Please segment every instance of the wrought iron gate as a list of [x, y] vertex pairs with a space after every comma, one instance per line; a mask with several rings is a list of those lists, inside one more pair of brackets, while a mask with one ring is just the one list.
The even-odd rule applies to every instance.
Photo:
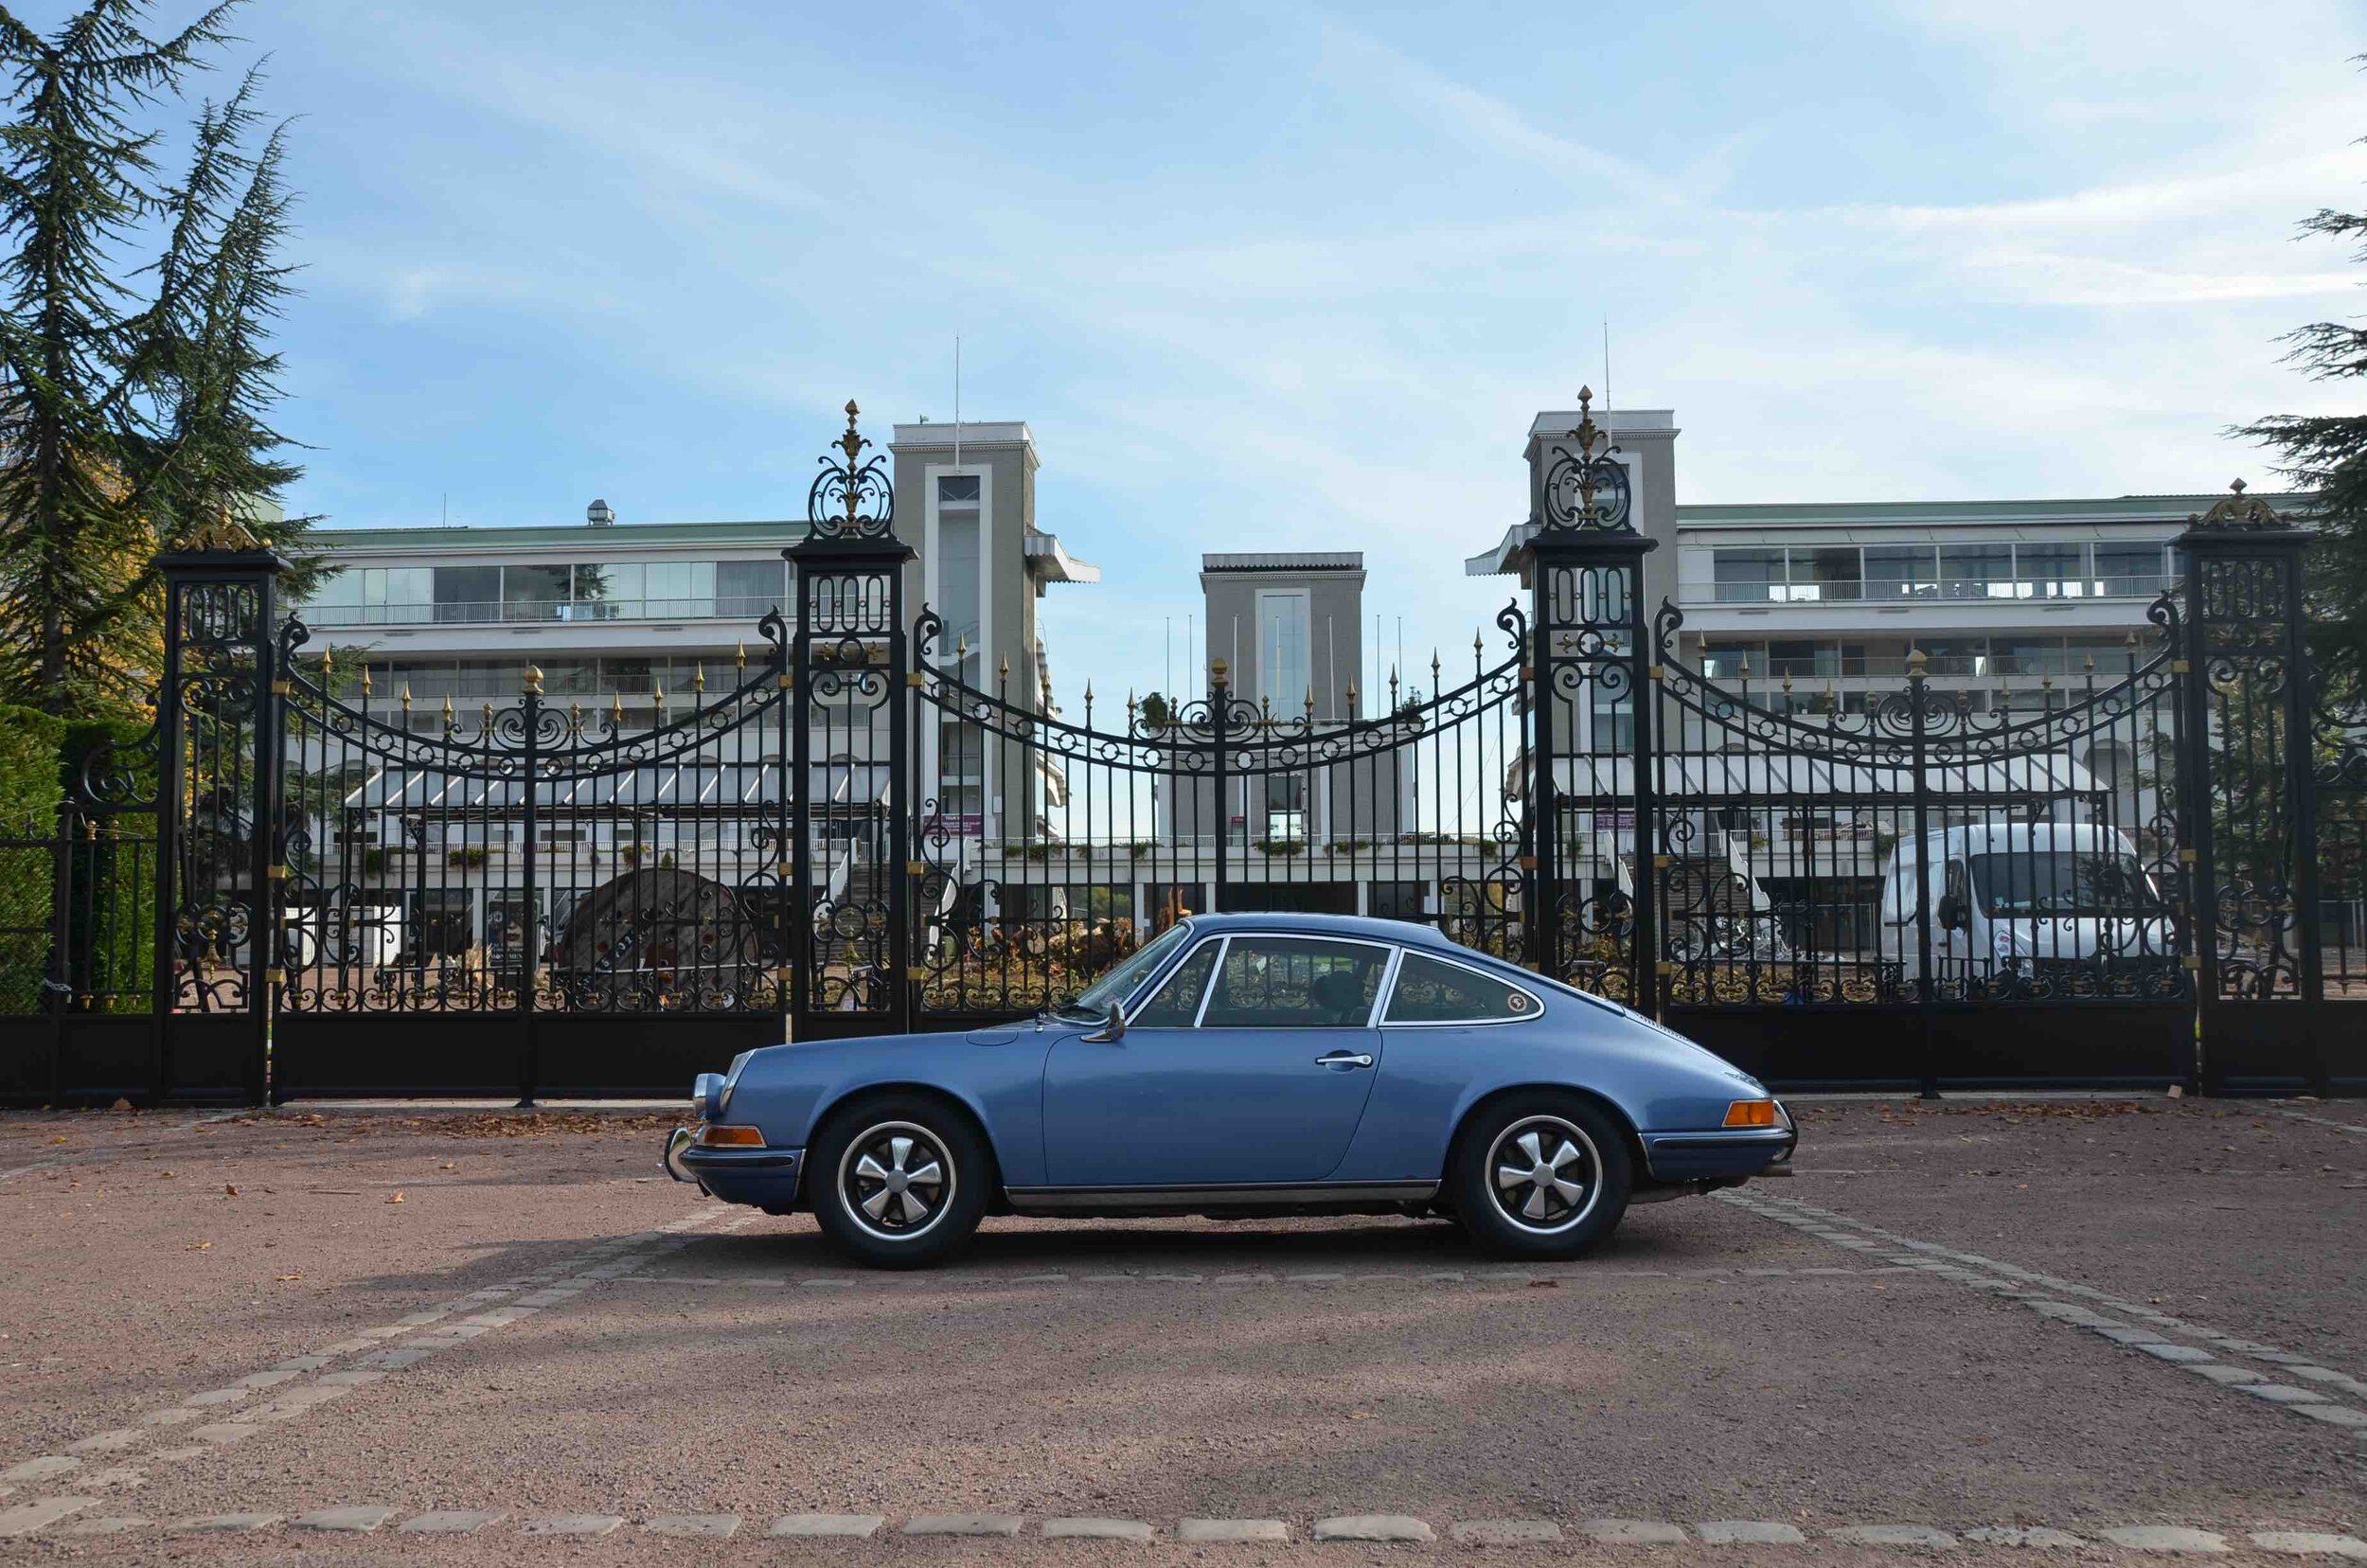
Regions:
[[628, 698], [542, 689], [431, 710], [317, 654], [276, 601], [281, 562], [227, 522], [164, 565], [169, 633], [153, 729], [94, 751], [56, 818], [0, 835], [0, 1093], [14, 1100], [261, 1098], [342, 1094], [674, 1094], [692, 1073], [765, 1042], [995, 1025], [1062, 998], [1184, 913], [1291, 908], [1412, 919], [1664, 1021], [1779, 1084], [2190, 1083], [2228, 1092], [2367, 1087], [2367, 706], [2310, 664], [2302, 564], [2308, 536], [2238, 490], [2180, 539], [2185, 579], [2121, 655], [2037, 692], [1943, 693], [1916, 667], [1895, 687], [1844, 693], [1683, 658], [1682, 616], [1644, 602], [1646, 539], [1596, 506], [1611, 450], [1588, 414], [1554, 459], [1521, 561], [1529, 596], [1472, 641], [1468, 675], [1433, 657], [1428, 691], [1249, 698], [1217, 660], [1200, 695], [1095, 696], [1074, 722], [911, 604], [889, 477], [849, 421], [811, 488], [792, 606], [751, 625], [740, 651], [677, 692]]

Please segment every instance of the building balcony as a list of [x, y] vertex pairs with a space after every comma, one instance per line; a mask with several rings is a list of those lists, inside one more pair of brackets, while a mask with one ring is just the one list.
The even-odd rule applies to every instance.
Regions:
[[350, 605], [318, 604], [299, 607], [298, 613], [310, 627], [325, 630], [379, 627], [402, 628], [448, 625], [565, 624], [708, 619], [753, 620], [781, 607], [777, 597], [703, 597], [579, 600], [517, 600]]
[[[1913, 604], [2003, 600], [2066, 602], [2104, 600], [2152, 600], [2172, 584], [2166, 577], [2154, 574], [2078, 579], [1969, 580], [1925, 582], [1835, 580], [1806, 582], [1757, 581], [1715, 583], [1707, 602], [1724, 605], [1801, 604], [1866, 604], [1887, 607]], [[1697, 588], [1685, 594], [1686, 602], [1704, 602]]]

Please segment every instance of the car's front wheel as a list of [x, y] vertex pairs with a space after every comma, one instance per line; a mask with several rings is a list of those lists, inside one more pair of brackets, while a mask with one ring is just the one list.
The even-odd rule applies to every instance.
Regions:
[[970, 1118], [932, 1096], [880, 1094], [834, 1111], [815, 1137], [809, 1155], [807, 1179], [812, 1208], [825, 1236], [842, 1251], [873, 1267], [912, 1268], [935, 1264], [970, 1239], [986, 1211], [993, 1167], [990, 1152]]
[[1448, 1185], [1457, 1217], [1477, 1245], [1504, 1256], [1550, 1259], [1577, 1257], [1609, 1235], [1622, 1218], [1631, 1188], [1631, 1165], [1625, 1137], [1606, 1114], [1578, 1096], [1539, 1092], [1514, 1095], [1485, 1108], [1467, 1125], [1451, 1154]]

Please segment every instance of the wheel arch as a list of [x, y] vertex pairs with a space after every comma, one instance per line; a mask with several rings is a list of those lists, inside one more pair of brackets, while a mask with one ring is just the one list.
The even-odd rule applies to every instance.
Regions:
[[1499, 1085], [1475, 1097], [1457, 1116], [1448, 1142], [1442, 1176], [1453, 1170], [1455, 1159], [1471, 1129], [1487, 1111], [1505, 1100], [1524, 1094], [1560, 1094], [1588, 1103], [1605, 1114], [1621, 1134], [1630, 1163], [1631, 1178], [1640, 1184], [1650, 1180], [1649, 1164], [1634, 1118], [1611, 1097], [1596, 1090], [1565, 1082], [1527, 1081]]
[[[986, 1149], [990, 1166], [988, 1175], [990, 1209], [999, 1210], [1006, 1203], [1002, 1157], [989, 1124], [981, 1108], [964, 1095], [942, 1084], [899, 1078], [891, 1078], [845, 1085], [819, 1098], [810, 1121], [807, 1141], [809, 1149], [829, 1120], [847, 1107], [872, 1097], [913, 1096], [934, 1100], [966, 1121]], [[797, 1201], [810, 1207], [811, 1196], [806, 1189], [812, 1164], [807, 1160], [800, 1167]]]

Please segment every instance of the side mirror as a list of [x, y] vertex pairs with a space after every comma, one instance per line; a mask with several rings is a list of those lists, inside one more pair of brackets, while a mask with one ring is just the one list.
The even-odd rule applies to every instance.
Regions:
[[1968, 921], [1963, 900], [1955, 894], [1949, 893], [1943, 896], [1935, 907], [1935, 918], [1943, 929], [1951, 930], [1968, 929]]
[[1114, 1003], [1110, 1007], [1100, 1032], [1085, 1037], [1088, 1042], [1113, 1043], [1121, 1041], [1126, 1031], [1126, 1023], [1120, 1007]]

